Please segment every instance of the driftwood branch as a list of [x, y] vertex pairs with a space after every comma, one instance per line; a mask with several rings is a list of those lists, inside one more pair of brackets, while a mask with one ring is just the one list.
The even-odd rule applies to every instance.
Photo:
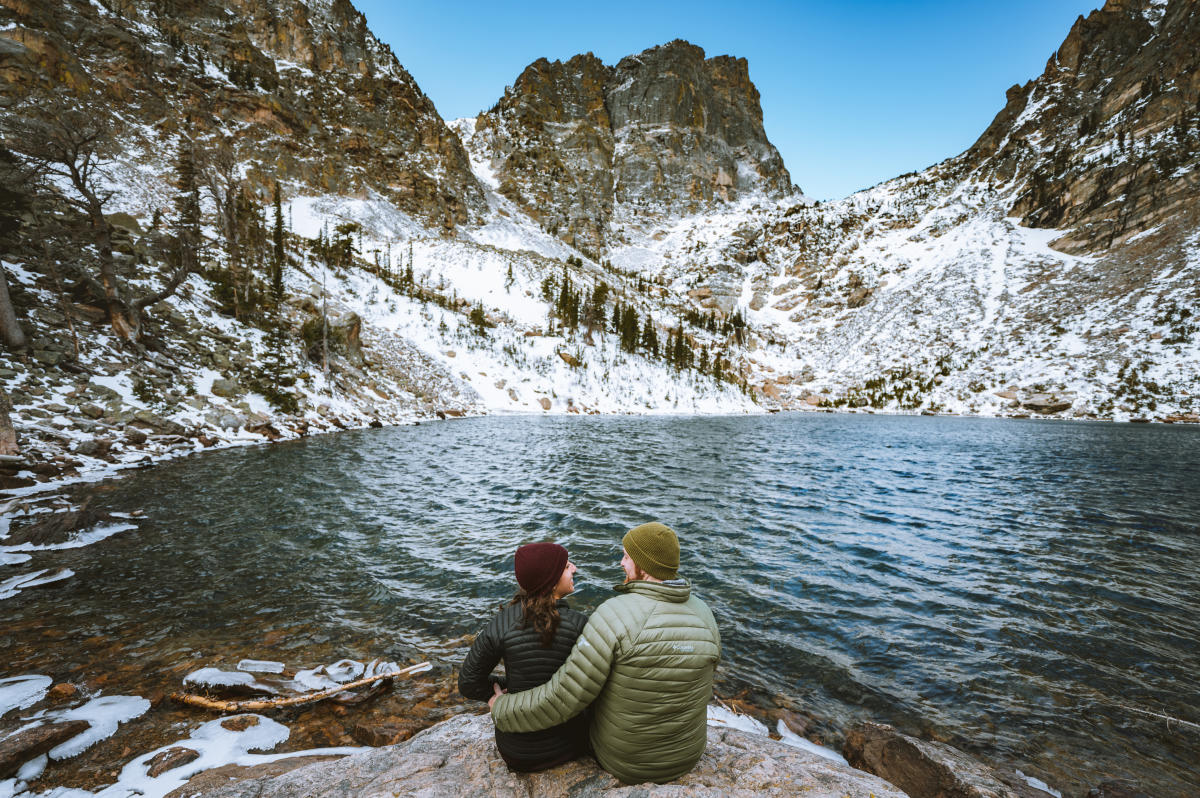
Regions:
[[318, 701], [358, 687], [364, 686], [380, 680], [409, 675], [430, 670], [432, 666], [427, 661], [399, 670], [363, 678], [321, 691], [294, 696], [271, 699], [251, 699], [236, 701], [215, 699], [200, 695], [185, 693], [175, 693], [171, 695], [172, 700], [185, 704], [211, 710], [227, 712], [259, 711], [306, 704]]
[[1200, 724], [1178, 718], [1168, 715], [1123, 704], [1118, 705], [1129, 711], [1166, 720], [1169, 729], [1170, 724], [1174, 723], [1200, 730]]

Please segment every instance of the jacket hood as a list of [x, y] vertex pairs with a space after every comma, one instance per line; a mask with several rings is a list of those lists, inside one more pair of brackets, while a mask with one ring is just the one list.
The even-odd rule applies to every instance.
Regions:
[[677, 603], [686, 602], [690, 596], [691, 589], [690, 582], [682, 577], [662, 582], [636, 581], [614, 585], [614, 590], [620, 593], [632, 593], [646, 596], [655, 600]]

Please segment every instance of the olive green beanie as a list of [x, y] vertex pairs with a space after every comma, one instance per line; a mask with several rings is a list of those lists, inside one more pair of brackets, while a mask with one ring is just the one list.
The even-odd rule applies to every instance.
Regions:
[[622, 541], [623, 547], [635, 564], [644, 572], [658, 579], [666, 580], [676, 578], [679, 565], [680, 546], [675, 532], [663, 524], [656, 522], [650, 522], [636, 527], [628, 531]]

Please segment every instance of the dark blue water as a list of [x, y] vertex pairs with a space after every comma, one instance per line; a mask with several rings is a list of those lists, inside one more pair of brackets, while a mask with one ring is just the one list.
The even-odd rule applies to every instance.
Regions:
[[146, 511], [140, 530], [55, 559], [77, 571], [75, 579], [4, 602], [3, 610], [30, 617], [54, 615], [116, 634], [127, 627], [148, 660], [311, 621], [323, 640], [390, 640], [427, 648], [476, 629], [498, 601], [512, 593], [512, 552], [519, 543], [550, 538], [566, 544], [579, 568], [577, 606], [594, 607], [621, 576], [619, 538], [629, 526], [656, 518], [676, 528], [683, 543], [682, 571], [716, 613], [726, 645], [721, 684], [792, 702], [836, 730], [860, 719], [886, 720], [912, 733], [930, 734], [1045, 778], [1068, 795], [1110, 777], [1134, 778], [1155, 795], [1192, 795], [1200, 782], [1200, 730], [1163, 722], [1145, 710], [1200, 724], [1200, 428], [976, 419], [805, 414], [789, 416], [712, 418], [492, 418], [348, 433], [266, 448], [208, 454], [125, 477], [102, 499], [110, 509]]

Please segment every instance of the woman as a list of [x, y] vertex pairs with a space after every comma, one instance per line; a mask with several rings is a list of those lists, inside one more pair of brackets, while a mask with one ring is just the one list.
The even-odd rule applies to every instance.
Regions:
[[[478, 634], [460, 669], [459, 690], [467, 698], [486, 701], [503, 688], [512, 693], [528, 690], [549, 680], [566, 659], [587, 621], [587, 615], [569, 608], [563, 598], [574, 591], [573, 576], [576, 570], [565, 548], [555, 543], [545, 542], [522, 545], [515, 553], [514, 568], [520, 591]], [[523, 733], [496, 731], [496, 742], [501, 755], [511, 770], [521, 772], [531, 772], [548, 769], [576, 758], [589, 750], [586, 711], [558, 726], [540, 731]], [[505, 677], [493, 675], [492, 671], [502, 659], [505, 665]]]

